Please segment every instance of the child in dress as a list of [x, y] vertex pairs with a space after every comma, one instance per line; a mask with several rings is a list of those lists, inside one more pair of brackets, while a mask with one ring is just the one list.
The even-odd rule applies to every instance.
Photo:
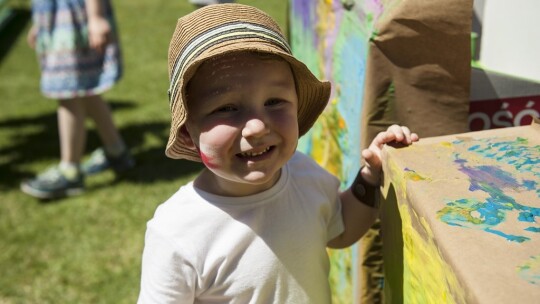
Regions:
[[142, 264], [140, 303], [331, 303], [330, 288], [328, 283], [329, 263], [326, 248], [344, 248], [356, 242], [371, 225], [377, 216], [377, 193], [382, 167], [380, 155], [382, 146], [390, 141], [411, 144], [419, 138], [405, 127], [395, 125], [380, 133], [362, 154], [366, 162], [350, 189], [339, 193], [339, 180], [296, 149], [299, 137], [308, 131], [327, 104], [330, 92], [330, 83], [318, 81], [305, 65], [293, 57], [279, 27], [271, 17], [256, 8], [238, 4], [218, 4], [204, 7], [179, 19], [169, 47], [169, 98], [172, 115], [171, 133], [166, 149], [166, 156], [204, 162], [205, 169], [158, 208], [153, 218], [148, 222]]
[[[120, 78], [122, 73], [120, 52], [112, 8], [108, 0], [32, 0], [33, 25], [28, 35], [28, 44], [36, 49], [41, 69], [41, 90], [45, 97], [59, 100], [58, 119], [61, 159], [60, 163], [48, 169], [34, 178], [21, 182], [21, 190], [29, 195], [42, 199], [51, 199], [80, 194], [84, 189], [84, 174], [92, 174], [111, 168], [120, 173], [134, 166], [134, 160], [130, 155], [114, 123], [110, 109], [100, 95], [112, 87]], [[104, 147], [97, 149], [81, 167], [80, 163], [86, 143], [85, 119], [88, 115], [95, 123]]]

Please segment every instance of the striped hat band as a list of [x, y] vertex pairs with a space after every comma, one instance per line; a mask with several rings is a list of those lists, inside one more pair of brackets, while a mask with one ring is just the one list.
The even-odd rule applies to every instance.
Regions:
[[269, 28], [256, 24], [244, 22], [233, 22], [235, 23], [221, 25], [206, 32], [194, 39], [181, 51], [181, 55], [177, 58], [173, 66], [173, 71], [170, 78], [169, 97], [169, 102], [175, 99], [177, 90], [173, 92], [173, 88], [177, 87], [180, 77], [189, 63], [200, 54], [212, 46], [228, 41], [237, 40], [241, 40], [249, 38], [258, 38], [276, 44], [284, 51], [290, 54], [291, 50], [288, 44], [282, 36], [277, 32]]

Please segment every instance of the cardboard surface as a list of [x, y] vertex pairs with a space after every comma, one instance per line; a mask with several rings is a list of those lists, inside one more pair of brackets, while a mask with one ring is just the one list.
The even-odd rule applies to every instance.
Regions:
[[385, 177], [383, 193], [386, 198], [382, 210], [382, 215], [386, 283], [385, 288], [385, 299], [387, 303], [437, 303], [443, 300], [448, 303], [532, 303], [540, 299], [540, 124], [536, 122], [528, 126], [499, 129], [422, 139], [410, 147], [398, 149], [388, 147], [384, 148], [385, 168]]
[[470, 32], [472, 20], [472, 1], [466, 0], [432, 0], [430, 1], [396, 1], [391, 5], [387, 5], [383, 14], [378, 20], [374, 34], [369, 43], [362, 117], [362, 146], [367, 147], [376, 134], [394, 123], [405, 125], [423, 137], [468, 132], [467, 125], [471, 71], [470, 62]]

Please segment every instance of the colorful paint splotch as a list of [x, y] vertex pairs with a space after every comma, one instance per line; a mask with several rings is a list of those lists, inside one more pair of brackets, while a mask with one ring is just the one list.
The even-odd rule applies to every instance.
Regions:
[[[528, 126], [429, 138], [402, 149], [388, 147], [383, 150], [385, 175], [385, 184], [383, 194], [388, 193], [386, 203], [396, 204], [403, 225], [395, 230], [383, 231], [389, 240], [399, 240], [396, 236], [401, 229], [403, 248], [403, 280], [388, 280], [388, 287], [403, 286], [403, 297], [419, 303], [410, 292], [415, 286], [447, 292], [451, 290], [464, 291], [464, 299], [454, 298], [456, 302], [473, 303], [536, 303], [540, 295], [540, 197], [538, 189], [540, 185], [540, 124]], [[450, 267], [449, 273], [456, 276], [462, 290], [449, 284], [430, 285], [429, 277], [437, 275], [436, 271], [440, 265], [427, 265], [416, 263], [425, 252], [429, 252]], [[396, 221], [394, 217], [387, 216], [384, 227], [390, 226]], [[382, 215], [392, 215], [392, 209], [383, 209]], [[428, 256], [420, 260], [432, 262], [434, 257]], [[416, 275], [426, 270], [425, 278]], [[390, 189], [395, 189], [395, 196], [391, 195]], [[422, 237], [416, 240], [414, 234], [418, 234]], [[409, 223], [408, 217], [414, 219]]]
[[[343, 188], [348, 186], [354, 179], [360, 166], [360, 136], [361, 128], [359, 119], [362, 108], [368, 45], [370, 39], [374, 34], [374, 23], [401, 0], [346, 0], [291, 0], [289, 19], [289, 38], [294, 55], [302, 61], [319, 78], [332, 82], [332, 91], [329, 104], [309, 133], [301, 138], [298, 149], [309, 155], [321, 165], [341, 179]], [[330, 277], [333, 292], [332, 303], [353, 303], [357, 297], [356, 266], [358, 248], [354, 246], [349, 250], [329, 250], [332, 265]]]
[[404, 245], [403, 252], [404, 257], [403, 288], [403, 303], [465, 303], [465, 294], [464, 290], [451, 267], [445, 261], [440, 252], [438, 247], [435, 242], [433, 234], [429, 226], [423, 218], [418, 217], [413, 210], [409, 212], [409, 207], [405, 204], [400, 204], [399, 209], [402, 221], [402, 229]]
[[[457, 151], [453, 153], [454, 162], [458, 169], [468, 177], [470, 184], [469, 188], [471, 192], [479, 191], [487, 194], [487, 198], [483, 199], [471, 198], [463, 198], [447, 202], [445, 207], [438, 212], [438, 217], [445, 223], [455, 226], [482, 230], [519, 243], [528, 241], [532, 238], [524, 234], [514, 234], [503, 231], [498, 227], [514, 214], [514, 220], [530, 224], [522, 231], [540, 233], [540, 208], [532, 206], [532, 202], [518, 202], [511, 194], [521, 192], [534, 191], [536, 198], [540, 199], [540, 193], [538, 189], [540, 178], [540, 145], [530, 146], [526, 138], [518, 138], [514, 140], [505, 140], [501, 141], [494, 138], [486, 138], [476, 141], [474, 145], [467, 148], [465, 152], [461, 152], [460, 146], [467, 145], [468, 140], [458, 140], [454, 142]], [[497, 165], [476, 164], [475, 160], [479, 157], [495, 161]], [[525, 172], [532, 174], [534, 179], [516, 177]]]
[[536, 255], [538, 256], [531, 256], [529, 260], [528, 260], [522, 265], [518, 266], [518, 272], [521, 278], [522, 278], [532, 284], [536, 284], [540, 285], [540, 255]]
[[[419, 173], [412, 169], [399, 167], [392, 159], [386, 163], [386, 173], [389, 177], [393, 186], [387, 191], [393, 191], [396, 196], [392, 200], [397, 199], [397, 207], [401, 224], [399, 228], [393, 227], [394, 223], [399, 221], [391, 216], [393, 211], [383, 210], [383, 222], [385, 226], [382, 234], [386, 241], [392, 241], [389, 235], [401, 234], [403, 248], [395, 248], [397, 241], [385, 243], [392, 256], [402, 249], [403, 255], [401, 260], [403, 264], [403, 272], [400, 278], [390, 275], [387, 282], [390, 291], [404, 288], [400, 294], [391, 294], [390, 303], [467, 303], [466, 290], [458, 278], [453, 268], [445, 259], [441, 251], [431, 226], [426, 219], [418, 214], [413, 206], [408, 203], [407, 186], [408, 182], [433, 182], [432, 178]], [[390, 269], [384, 272], [390, 274], [395, 271], [400, 271], [395, 269]], [[392, 205], [392, 201], [384, 201], [384, 203]], [[390, 264], [399, 270], [400, 266]]]

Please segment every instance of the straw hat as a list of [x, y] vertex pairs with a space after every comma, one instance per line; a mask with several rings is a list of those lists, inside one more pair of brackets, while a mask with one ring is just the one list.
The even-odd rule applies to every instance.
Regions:
[[182, 158], [195, 161], [201, 161], [199, 154], [196, 150], [188, 148], [183, 142], [179, 132], [187, 117], [185, 87], [200, 64], [209, 58], [231, 52], [244, 51], [253, 51], [278, 55], [290, 64], [295, 81], [299, 104], [298, 113], [299, 135], [303, 135], [309, 130], [325, 107], [328, 101], [330, 93], [330, 82], [320, 82], [304, 64], [293, 57], [289, 46], [284, 37], [280, 28], [270, 16], [260, 10], [250, 6], [235, 4], [218, 4], [203, 7], [179, 19], [174, 33], [170, 43], [168, 57], [170, 86], [168, 91], [172, 120], [169, 140], [165, 152], [168, 157], [176, 159]]

